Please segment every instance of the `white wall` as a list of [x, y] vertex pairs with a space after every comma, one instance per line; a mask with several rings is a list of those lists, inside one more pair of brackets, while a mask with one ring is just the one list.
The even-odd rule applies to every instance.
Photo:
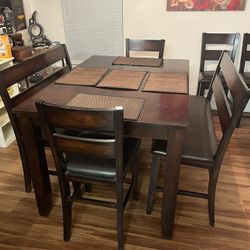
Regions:
[[62, 11], [61, 0], [23, 0], [23, 1], [27, 23], [32, 14], [35, 10], [38, 12], [37, 17], [37, 22], [38, 22], [42, 25], [44, 29], [44, 33], [47, 37], [48, 39], [52, 41], [56, 41], [65, 42], [65, 38], [63, 20], [63, 15]]
[[164, 57], [169, 58], [185, 58], [190, 60], [190, 93], [194, 94], [196, 90], [197, 84], [200, 57], [201, 35], [202, 32], [240, 32], [238, 33], [250, 32], [250, 27], [249, 23], [250, 13], [249, 0], [247, 2], [245, 11], [219, 12], [172, 12], [166, 11], [166, 4], [167, 0], [124, 0], [124, 37], [135, 38], [166, 38], [166, 44]]
[[[250, 27], [249, 23], [250, 17], [250, 4], [248, 0], [246, 6], [245, 11], [219, 12], [166, 12], [166, 4], [167, 0], [123, 0], [124, 37], [125, 38], [148, 38], [155, 39], [166, 38], [165, 58], [184, 58], [190, 60], [190, 93], [195, 94], [197, 83], [200, 55], [201, 32], [238, 32], [240, 33], [250, 32]], [[23, 0], [25, 5], [30, 5], [26, 9], [31, 12], [26, 14], [27, 20], [35, 9], [38, 11], [38, 20], [44, 27], [46, 36], [53, 41], [65, 41], [63, 22], [62, 9], [60, 0]]]

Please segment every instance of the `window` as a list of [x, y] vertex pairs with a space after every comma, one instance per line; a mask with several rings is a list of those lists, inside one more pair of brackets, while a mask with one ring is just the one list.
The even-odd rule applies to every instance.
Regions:
[[122, 0], [62, 0], [66, 41], [70, 56], [73, 64], [77, 64], [93, 55], [122, 55], [124, 50], [123, 47], [123, 33], [122, 10]]

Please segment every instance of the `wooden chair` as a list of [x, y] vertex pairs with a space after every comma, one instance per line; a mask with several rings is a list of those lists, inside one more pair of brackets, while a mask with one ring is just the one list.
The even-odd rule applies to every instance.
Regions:
[[130, 39], [126, 39], [126, 57], [130, 57], [130, 52], [133, 51], [144, 51], [159, 52], [158, 58], [162, 59], [163, 57], [165, 44], [165, 40], [148, 40]]
[[[63, 213], [64, 229], [64, 241], [70, 240], [71, 232], [71, 208], [73, 202], [84, 202], [92, 204], [97, 204], [116, 208], [117, 212], [117, 227], [118, 249], [124, 249], [123, 228], [123, 211], [128, 200], [128, 196], [133, 188], [134, 199], [138, 200], [137, 179], [137, 171], [134, 163], [140, 143], [140, 139], [123, 137], [123, 107], [118, 107], [104, 110], [84, 109], [58, 106], [39, 101], [36, 105], [45, 131], [47, 135], [52, 151], [58, 175], [61, 193]], [[79, 197], [79, 193], [80, 184], [84, 182], [93, 183], [105, 183], [110, 184], [115, 187], [116, 197], [116, 202], [100, 201]], [[125, 199], [123, 196], [123, 183], [129, 170], [131, 170], [132, 181]], [[69, 129], [76, 132], [77, 136], [70, 136], [58, 131], [63, 131]], [[74, 181], [78, 188], [71, 193], [69, 183]], [[82, 131], [83, 137], [79, 136], [78, 131]]]
[[247, 63], [250, 63], [250, 48], [249, 50], [248, 45], [250, 45], [250, 33], [244, 33], [242, 49], [241, 56], [239, 72], [242, 77], [249, 88], [250, 86], [250, 72], [249, 68], [247, 71]]
[[[211, 68], [213, 63], [217, 63], [223, 50], [227, 50], [229, 54], [232, 61], [234, 62], [237, 50], [239, 44], [240, 34], [238, 33], [203, 33], [202, 35], [201, 54], [199, 74], [198, 84], [197, 91], [197, 95], [204, 96], [205, 90], [209, 88], [212, 77], [215, 70], [206, 70], [209, 63]], [[225, 85], [224, 81], [223, 83], [224, 87]]]
[[[25, 152], [22, 140], [22, 136], [20, 133], [18, 124], [17, 117], [12, 111], [12, 108], [22, 101], [27, 97], [33, 94], [42, 88], [55, 80], [71, 70], [72, 66], [69, 57], [66, 46], [65, 45], [62, 45], [47, 49], [42, 52], [38, 53], [22, 62], [14, 64], [14, 65], [4, 70], [0, 71], [0, 93], [14, 130], [20, 153], [24, 175], [25, 184], [25, 188], [26, 192], [31, 192], [31, 179], [27, 162], [27, 155], [31, 152]], [[43, 78], [42, 81], [13, 97], [10, 96], [8, 92], [9, 87], [16, 83], [20, 82], [21, 80], [26, 79], [37, 72], [50, 66], [60, 61], [62, 62], [62, 66], [57, 68], [49, 75]], [[38, 133], [42, 132], [38, 127]]]
[[[230, 58], [226, 52], [223, 52], [213, 77], [207, 98], [198, 96], [190, 96], [189, 111], [189, 125], [184, 140], [184, 145], [181, 163], [185, 165], [189, 165], [195, 167], [208, 169], [209, 178], [208, 191], [207, 193], [192, 192], [184, 190], [179, 190], [178, 194], [208, 199], [208, 203], [209, 221], [212, 226], [215, 222], [214, 217], [214, 205], [217, 180], [224, 155], [231, 137], [237, 124], [248, 101], [250, 96], [250, 92], [246, 87], [236, 70]], [[166, 141], [160, 140], [155, 140], [152, 146], [152, 155], [153, 153], [152, 165], [147, 204], [147, 213], [150, 214], [152, 212], [153, 200], [159, 169], [159, 163], [160, 157], [166, 157]], [[222, 132], [222, 136], [219, 142], [217, 141], [213, 124], [211, 108], [209, 102], [211, 99], [213, 93], [214, 95]], [[224, 89], [220, 74], [222, 74], [229, 89], [231, 97], [231, 102], [229, 102]]]

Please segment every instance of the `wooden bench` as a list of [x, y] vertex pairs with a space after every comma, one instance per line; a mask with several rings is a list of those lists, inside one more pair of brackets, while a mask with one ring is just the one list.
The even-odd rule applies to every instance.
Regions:
[[[16, 115], [12, 111], [13, 107], [25, 99], [63, 75], [71, 70], [72, 66], [70, 60], [67, 50], [66, 45], [63, 44], [58, 46], [48, 48], [43, 50], [39, 52], [35, 52], [32, 57], [28, 58], [20, 63], [16, 63], [12, 66], [0, 71], [0, 93], [7, 112], [9, 116], [16, 138], [19, 147], [22, 164], [24, 173], [25, 187], [26, 192], [31, 192], [31, 180], [29, 171], [27, 163], [26, 155], [32, 152], [25, 152], [22, 140], [22, 136], [20, 133]], [[60, 64], [48, 75], [42, 78], [40, 81], [21, 92], [17, 95], [11, 98], [8, 92], [9, 87], [23, 80], [27, 79], [31, 76], [44, 69], [55, 64]]]

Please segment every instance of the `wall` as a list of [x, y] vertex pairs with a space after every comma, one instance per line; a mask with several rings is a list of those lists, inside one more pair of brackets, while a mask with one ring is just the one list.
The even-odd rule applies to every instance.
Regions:
[[[124, 32], [124, 38], [162, 38], [166, 39], [165, 58], [184, 58], [190, 60], [190, 93], [195, 94], [197, 83], [200, 55], [201, 32], [206, 32], [250, 32], [249, 20], [250, 14], [250, 0], [247, 1], [245, 11], [225, 12], [166, 12], [166, 4], [167, 0], [123, 0]], [[38, 11], [38, 20], [44, 27], [45, 33], [50, 40], [65, 41], [61, 4], [61, 0], [23, 0], [25, 4], [30, 6], [26, 9], [31, 12], [26, 14], [27, 18], [31, 15], [34, 9]]]
[[58, 41], [65, 42], [65, 38], [63, 20], [63, 16], [61, 4], [61, 0], [23, 0], [27, 23], [34, 10], [38, 11], [37, 18], [37, 22], [38, 22], [42, 25], [44, 29], [44, 33], [47, 37], [49, 39], [52, 41]]
[[166, 12], [166, 4], [167, 0], [124, 0], [123, 6], [124, 8], [124, 38], [162, 38], [166, 39], [166, 44], [164, 57], [169, 58], [186, 58], [190, 60], [190, 93], [195, 94], [197, 84], [200, 56], [201, 32], [240, 32], [238, 33], [250, 32], [249, 20], [250, 14], [250, 0], [247, 1], [245, 11], [225, 12]]

